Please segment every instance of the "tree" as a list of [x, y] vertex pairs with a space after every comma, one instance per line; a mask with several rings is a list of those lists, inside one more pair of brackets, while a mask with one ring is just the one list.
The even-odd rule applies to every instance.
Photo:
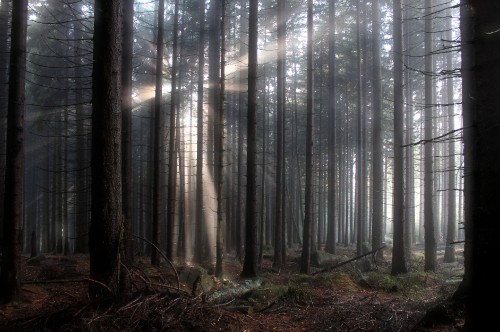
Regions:
[[[163, 78], [164, 28], [164, 22], [165, 0], [159, 0], [158, 13], [158, 30], [156, 44], [155, 86], [154, 109], [154, 127], [153, 150], [153, 177], [152, 228], [152, 242], [155, 246], [159, 246], [160, 238], [160, 222], [162, 207], [162, 196], [161, 155], [161, 138], [163, 137], [162, 128], [162, 105], [163, 95], [162, 97]], [[160, 256], [156, 249], [151, 251], [151, 264], [155, 266], [159, 266], [160, 260]]]
[[222, 14], [222, 18], [220, 21], [221, 29], [220, 27], [221, 35], [220, 67], [219, 98], [219, 102], [217, 115], [215, 119], [215, 161], [216, 165], [215, 174], [216, 186], [217, 208], [216, 256], [215, 277], [222, 277], [223, 271], [223, 262], [224, 240], [223, 234], [224, 224], [223, 198], [224, 170], [224, 152], [224, 104], [225, 100], [224, 96], [225, 92], [225, 47], [226, 43], [225, 32], [226, 8], [226, 0], [222, 0], [222, 6], [221, 10]]
[[[445, 246], [444, 261], [450, 263], [455, 261], [455, 247], [453, 243], [456, 237], [456, 200], [455, 187], [456, 183], [455, 178], [455, 143], [452, 138], [448, 143], [448, 196], [448, 206], [446, 248]], [[455, 127], [454, 122], [455, 118], [454, 113], [454, 92], [453, 77], [451, 74], [446, 81], [446, 91], [448, 114], [448, 131], [450, 132], [454, 131]], [[446, 41], [452, 41], [452, 22], [451, 9], [449, 9], [449, 17], [446, 23]], [[453, 55], [451, 51], [446, 54], [446, 63], [448, 70], [452, 70], [453, 66]]]
[[123, 3], [123, 22], [122, 71], [121, 75], [122, 79], [122, 138], [121, 136], [122, 145], [122, 206], [125, 229], [125, 248], [127, 257], [131, 257], [133, 253], [132, 239], [129, 237], [132, 230], [131, 217], [132, 178], [131, 159], [132, 112], [133, 102], [132, 98], [133, 42], [133, 37], [134, 0], [125, 0]]
[[[373, 73], [373, 112], [372, 147], [373, 151], [372, 156], [372, 207], [373, 211], [372, 216], [372, 251], [381, 247], [384, 241], [383, 236], [383, 153], [382, 130], [382, 96], [381, 79], [380, 28], [380, 18], [379, 13], [380, 7], [379, 0], [373, 0], [372, 7], [372, 27], [373, 41], [372, 45], [373, 61], [373, 65], [372, 69]], [[376, 259], [383, 259], [383, 250], [378, 250], [376, 254]]]
[[118, 295], [120, 291], [119, 287], [121, 263], [121, 246], [123, 237], [121, 158], [121, 50], [122, 33], [121, 0], [96, 0], [94, 11], [94, 64], [92, 78], [92, 162], [91, 166], [92, 180], [92, 193], [91, 222], [89, 233], [90, 272], [89, 293], [91, 298], [101, 298]]
[[0, 3], [0, 46], [4, 51], [0, 53], [0, 238], [2, 240], [4, 211], [3, 212], [5, 190], [4, 189], [5, 174], [6, 136], [8, 94], [8, 85], [6, 84], [8, 81], [9, 45], [9, 30], [9, 20], [10, 0], [2, 0]]
[[393, 199], [393, 219], [394, 229], [393, 242], [392, 265], [391, 274], [394, 275], [407, 272], [404, 244], [404, 187], [403, 176], [404, 172], [403, 155], [403, 90], [403, 63], [402, 40], [402, 17], [401, 0], [393, 0], [393, 25], [394, 47], [393, 56], [394, 66], [393, 70], [394, 82], [394, 140], [393, 144], [394, 154], [394, 170], [393, 176], [394, 180]]
[[312, 213], [312, 149], [313, 139], [312, 134], [313, 122], [313, 4], [312, 0], [308, 0], [307, 3], [307, 89], [306, 106], [307, 110], [306, 121], [306, 172], [305, 195], [305, 210], [303, 232], [303, 244], [301, 257], [300, 270], [301, 273], [308, 274], [310, 267], [310, 252]]
[[328, 107], [329, 111], [328, 116], [329, 125], [328, 140], [328, 220], [326, 246], [325, 250], [334, 255], [336, 251], [336, 240], [337, 236], [336, 227], [337, 227], [336, 212], [337, 205], [336, 198], [337, 181], [336, 148], [336, 71], [335, 66], [336, 62], [335, 57], [336, 52], [335, 47], [335, 25], [336, 19], [335, 0], [329, 0], [329, 37], [328, 75]]
[[463, 100], [465, 167], [470, 166], [466, 174], [465, 196], [468, 201], [466, 207], [466, 239], [465, 256], [466, 260], [464, 281], [467, 287], [465, 327], [467, 331], [478, 331], [487, 330], [496, 325], [498, 320], [496, 307], [484, 299], [498, 294], [497, 278], [494, 263], [497, 258], [498, 236], [500, 229], [497, 217], [500, 213], [500, 176], [498, 164], [500, 153], [498, 143], [500, 139], [500, 132], [497, 128], [500, 118], [498, 107], [500, 103], [500, 53], [492, 51], [500, 48], [500, 35], [497, 30], [500, 25], [500, 3], [493, 1], [463, 0], [461, 4], [461, 22], [462, 46]]
[[284, 218], [283, 219], [282, 202], [283, 198], [282, 185], [283, 177], [282, 172], [284, 167], [283, 162], [284, 159], [283, 154], [283, 115], [285, 107], [285, 37], [286, 24], [284, 15], [285, 7], [285, 0], [278, 0], [277, 19], [278, 48], [277, 53], [277, 109], [276, 134], [277, 138], [276, 145], [276, 183], [275, 206], [274, 249], [274, 256], [273, 267], [280, 267], [283, 261], [282, 230]]
[[9, 72], [7, 122], [5, 185], [3, 227], [3, 250], [0, 275], [0, 302], [8, 302], [19, 299], [20, 294], [20, 282], [19, 278], [21, 258], [22, 243], [23, 189], [24, 159], [24, 119], [25, 97], [26, 52], [27, 34], [28, 0], [13, 1], [12, 8], [11, 39], [11, 46]]
[[172, 261], [174, 254], [174, 243], [175, 221], [176, 202], [177, 182], [177, 168], [176, 134], [176, 118], [178, 115], [179, 101], [178, 103], [179, 93], [177, 89], [178, 53], [179, 5], [179, 0], [175, 0], [174, 5], [173, 41], [172, 54], [171, 79], [171, 103], [169, 120], [170, 124], [169, 133], [168, 181], [167, 204], [167, 233], [166, 254], [168, 259]]
[[257, 100], [256, 96], [257, 70], [257, 47], [258, 25], [258, 0], [249, 0], [248, 61], [248, 99], [247, 132], [247, 179], [246, 202], [245, 247], [245, 254], [243, 268], [241, 274], [241, 278], [252, 278], [257, 276], [257, 269], [256, 265], [257, 257], [257, 241], [256, 200], [256, 148], [255, 144], [256, 138], [256, 116]]
[[426, 143], [424, 149], [424, 212], [425, 244], [425, 258], [424, 271], [435, 271], [437, 263], [437, 259], [434, 218], [433, 195], [434, 186], [433, 183], [433, 147], [431, 142], [433, 135], [433, 86], [431, 73], [433, 69], [432, 62], [432, 8], [431, 0], [425, 0], [425, 36], [424, 40], [425, 46], [425, 107], [425, 137]]
[[[205, 27], [205, 1], [203, 0], [198, 1], [199, 11], [199, 34], [198, 57], [197, 108], [197, 153], [196, 176], [196, 205], [195, 212], [196, 216], [195, 233], [195, 243], [201, 244], [203, 241], [203, 224], [204, 219], [203, 210], [203, 130], [203, 101], [204, 87], [203, 89], [204, 77], [204, 71], [205, 55], [204, 57], [205, 39], [204, 35]], [[203, 245], [197, 245], [194, 250], [194, 261], [198, 263], [202, 263], [203, 253]]]

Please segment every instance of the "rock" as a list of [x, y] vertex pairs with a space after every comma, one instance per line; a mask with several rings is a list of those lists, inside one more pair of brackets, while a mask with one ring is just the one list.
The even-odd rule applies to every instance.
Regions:
[[214, 286], [214, 282], [213, 277], [208, 274], [206, 270], [201, 267], [197, 266], [187, 266], [179, 272], [179, 276], [180, 282], [186, 285], [191, 289], [193, 294], [197, 295], [203, 292], [207, 292]]
[[311, 265], [315, 267], [320, 267], [326, 264], [326, 263], [330, 263], [336, 260], [336, 256], [328, 253], [324, 251], [313, 251], [311, 254]]

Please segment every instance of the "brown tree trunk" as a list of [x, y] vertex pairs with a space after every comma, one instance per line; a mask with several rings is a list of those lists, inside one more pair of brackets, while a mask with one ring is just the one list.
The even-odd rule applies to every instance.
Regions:
[[20, 295], [20, 258], [22, 247], [21, 239], [22, 231], [23, 201], [24, 149], [24, 117], [25, 95], [26, 50], [27, 36], [28, 0], [21, 0], [12, 2], [11, 48], [9, 70], [9, 83], [7, 123], [6, 157], [3, 236], [3, 250], [0, 277], [0, 302], [7, 302], [18, 299]]
[[402, 19], [401, 0], [393, 0], [393, 6], [394, 24], [393, 22], [394, 48], [393, 54], [394, 60], [394, 125], [394, 172], [393, 176], [394, 180], [393, 197], [393, 221], [394, 229], [393, 242], [392, 265], [391, 274], [394, 275], [407, 272], [404, 242], [404, 165], [403, 146], [404, 142], [403, 133], [403, 125], [404, 121], [403, 112], [403, 68], [402, 35]]
[[223, 204], [224, 200], [223, 193], [224, 175], [223, 171], [224, 155], [224, 128], [225, 76], [225, 24], [226, 0], [221, 0], [222, 3], [220, 25], [221, 36], [220, 65], [221, 70], [220, 73], [219, 97], [218, 102], [219, 102], [217, 115], [215, 121], [215, 161], [216, 167], [215, 174], [216, 186], [217, 208], [216, 242], [216, 256], [215, 277], [222, 277], [223, 271], [224, 235], [223, 233], [224, 225], [224, 217]]
[[[372, 38], [373, 68], [372, 66], [373, 74], [373, 106], [372, 139], [372, 147], [373, 151], [372, 156], [372, 207], [373, 211], [372, 216], [372, 251], [381, 247], [384, 241], [383, 235], [383, 153], [382, 130], [382, 104], [381, 73], [380, 34], [381, 30], [380, 25], [380, 17], [379, 13], [380, 7], [379, 0], [373, 0], [372, 7]], [[383, 259], [383, 250], [378, 250], [375, 255], [377, 259]]]
[[[153, 184], [152, 203], [152, 243], [156, 246], [160, 246], [160, 235], [161, 229], [160, 225], [162, 206], [162, 188], [161, 184], [163, 183], [161, 173], [161, 143], [163, 135], [162, 126], [163, 117], [162, 114], [162, 104], [163, 98], [162, 94], [163, 78], [163, 45], [165, 0], [159, 0], [158, 13], [158, 29], [156, 49], [155, 86], [154, 115], [154, 119], [153, 158], [153, 175], [152, 180]], [[158, 267], [160, 263], [160, 256], [156, 249], [151, 251], [151, 264]]]
[[120, 253], [123, 236], [121, 159], [121, 44], [122, 37], [121, 1], [115, 0], [97, 0], [95, 4], [94, 41], [94, 60], [92, 92], [93, 96], [92, 115], [92, 163], [91, 167], [92, 177], [92, 220], [89, 233], [90, 271], [89, 293], [91, 298], [99, 298], [115, 296], [120, 292], [119, 285], [121, 264]]
[[179, 11], [179, 0], [175, 0], [174, 14], [173, 35], [172, 61], [171, 72], [171, 103], [169, 120], [170, 124], [169, 135], [168, 180], [167, 203], [167, 232], [166, 255], [169, 260], [174, 259], [174, 243], [175, 221], [176, 203], [177, 181], [177, 167], [176, 134], [176, 130], [175, 125], [179, 107], [177, 85], [178, 57], [178, 33]]
[[313, 4], [312, 0], [308, 0], [307, 3], [307, 94], [306, 101], [307, 105], [306, 126], [306, 167], [305, 200], [305, 210], [303, 232], [303, 243], [300, 267], [300, 272], [304, 274], [308, 274], [310, 269], [311, 231], [313, 205], [312, 204], [312, 149], [313, 139], [312, 135], [313, 127], [313, 38]]
[[[484, 299], [494, 298], [498, 295], [497, 278], [494, 265], [498, 258], [498, 235], [500, 231], [500, 224], [497, 219], [500, 214], [500, 174], [499, 170], [500, 150], [498, 143], [500, 139], [498, 104], [500, 106], [500, 53], [496, 51], [500, 48], [500, 35], [498, 31], [500, 24], [500, 2], [492, 0], [472, 0], [462, 4], [465, 14], [471, 14], [471, 25], [467, 26], [468, 21], [464, 21], [463, 40], [472, 43], [464, 45], [471, 48], [471, 53], [467, 52], [463, 54], [464, 91], [464, 129], [467, 128], [467, 135], [464, 136], [466, 165], [472, 168], [467, 169], [465, 194], [468, 201], [466, 213], [470, 219], [466, 219], [467, 230], [465, 278], [468, 278], [469, 286], [466, 307], [465, 331], [487, 331], [498, 322], [498, 308]], [[466, 15], [463, 20], [469, 20]], [[464, 31], [468, 28], [473, 30]]]
[[277, 20], [278, 28], [277, 32], [278, 36], [277, 67], [277, 95], [276, 148], [276, 187], [275, 200], [274, 255], [273, 266], [279, 268], [282, 264], [283, 253], [282, 238], [283, 217], [282, 214], [282, 201], [284, 194], [282, 191], [283, 152], [283, 117], [285, 97], [285, 35], [286, 23], [284, 17], [285, 5], [283, 0], [278, 0]]
[[201, 263], [203, 258], [203, 247], [201, 244], [203, 241], [203, 228], [204, 224], [203, 203], [203, 130], [204, 117], [203, 112], [203, 100], [204, 90], [203, 86], [204, 78], [204, 66], [205, 60], [204, 51], [205, 39], [204, 35], [205, 17], [205, 0], [198, 1], [199, 9], [199, 31], [198, 66], [197, 107], [197, 153], [196, 176], [196, 205], [195, 212], [196, 218], [194, 243], [199, 244], [194, 247], [194, 256], [193, 260], [197, 263]]
[[256, 113], [257, 91], [256, 87], [257, 79], [257, 50], [258, 28], [258, 0], [249, 0], [249, 6], [248, 63], [248, 99], [247, 132], [247, 185], [246, 198], [245, 253], [243, 268], [241, 274], [241, 278], [252, 278], [257, 276], [257, 245], [256, 230], [257, 226], [256, 217], [256, 140]]
[[424, 118], [425, 124], [425, 137], [426, 143], [424, 149], [424, 225], [425, 232], [424, 235], [425, 240], [424, 263], [424, 271], [436, 271], [437, 259], [435, 232], [434, 209], [433, 203], [434, 191], [433, 156], [433, 146], [431, 140], [433, 136], [433, 84], [431, 74], [433, 70], [432, 59], [432, 5], [431, 0], [425, 0], [425, 37], [424, 41], [425, 47], [425, 104], [425, 114]]

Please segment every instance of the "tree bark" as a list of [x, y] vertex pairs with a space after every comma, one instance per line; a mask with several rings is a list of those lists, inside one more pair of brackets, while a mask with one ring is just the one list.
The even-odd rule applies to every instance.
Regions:
[[[153, 158], [153, 175], [152, 180], [153, 184], [152, 211], [152, 243], [158, 247], [160, 244], [160, 234], [161, 230], [160, 223], [162, 207], [162, 196], [161, 156], [161, 138], [163, 137], [162, 124], [163, 118], [162, 114], [163, 88], [163, 73], [164, 23], [165, 0], [159, 0], [158, 13], [158, 20], [156, 51], [155, 86], [154, 113], [154, 119]], [[151, 250], [151, 264], [158, 267], [160, 263], [160, 257], [157, 251]]]
[[335, 57], [336, 52], [335, 45], [335, 29], [336, 15], [335, 0], [329, 0], [329, 31], [328, 82], [328, 120], [329, 124], [328, 129], [328, 214], [326, 244], [325, 251], [332, 254], [336, 253], [336, 242], [337, 234], [336, 230], [337, 224], [337, 218], [336, 214], [337, 210], [337, 185], [336, 132], [336, 70], [335, 66], [336, 62]]
[[216, 256], [215, 277], [222, 277], [223, 271], [224, 233], [223, 235], [224, 223], [224, 214], [223, 207], [224, 199], [223, 195], [224, 175], [224, 157], [224, 105], [225, 99], [224, 95], [225, 91], [225, 24], [226, 0], [222, 0], [220, 24], [221, 39], [220, 62], [219, 95], [218, 101], [219, 101], [217, 116], [215, 122], [216, 140], [215, 145], [216, 169], [215, 176], [216, 182], [217, 214], [216, 251]]
[[178, 109], [179, 107], [177, 85], [178, 57], [179, 0], [175, 0], [174, 7], [173, 38], [172, 56], [171, 77], [171, 103], [169, 121], [169, 136], [168, 177], [167, 206], [167, 231], [166, 255], [171, 262], [174, 257], [175, 246], [174, 243], [175, 221], [177, 184], [177, 170], [178, 168], [176, 142], [180, 137], [176, 137], [176, 118], [178, 115]]
[[24, 156], [24, 124], [25, 90], [26, 55], [28, 7], [28, 0], [21, 0], [12, 2], [11, 46], [9, 72], [7, 121], [5, 185], [3, 225], [3, 250], [0, 275], [0, 302], [8, 302], [19, 299], [21, 290], [19, 281], [21, 252], [22, 248], [23, 200]]
[[90, 279], [97, 282], [89, 282], [89, 293], [91, 298], [102, 298], [119, 295], [120, 290], [119, 286], [121, 263], [121, 246], [123, 237], [121, 158], [121, 42], [122, 38], [121, 1], [115, 0], [97, 0], [95, 4], [94, 20], [94, 59], [92, 91], [93, 96], [92, 115], [92, 206], [91, 210], [92, 218], [89, 233], [90, 265]]
[[497, 51], [500, 47], [500, 35], [498, 31], [500, 24], [500, 2], [492, 0], [470, 0], [462, 4], [465, 15], [463, 19], [468, 20], [467, 14], [471, 15], [471, 26], [466, 20], [462, 31], [463, 42], [467, 52], [463, 53], [464, 93], [464, 126], [468, 134], [464, 136], [466, 165], [472, 168], [467, 169], [465, 193], [468, 203], [466, 207], [470, 209], [467, 213], [466, 225], [467, 225], [465, 278], [468, 278], [469, 286], [466, 307], [465, 330], [470, 331], [481, 331], [490, 329], [498, 322], [498, 310], [484, 299], [498, 296], [498, 288], [495, 283], [497, 279], [495, 263], [498, 247], [498, 236], [500, 229], [498, 218], [500, 211], [500, 170], [499, 166], [500, 150], [498, 143], [500, 139], [500, 131], [498, 127], [500, 116], [498, 109], [500, 102], [500, 55]]
[[424, 235], [425, 244], [424, 259], [424, 271], [435, 271], [437, 264], [437, 254], [436, 250], [437, 246], [435, 237], [434, 212], [433, 199], [434, 195], [433, 152], [433, 146], [430, 141], [433, 136], [433, 84], [431, 74], [433, 70], [432, 61], [432, 5], [431, 0], [425, 0], [425, 37], [424, 41], [425, 65], [424, 73], [425, 71], [425, 114], [424, 118], [425, 124], [425, 137], [426, 143], [424, 149], [424, 225], [425, 232]]
[[134, 39], [133, 30], [134, 8], [134, 0], [125, 0], [123, 3], [123, 27], [122, 66], [121, 70], [122, 80], [122, 131], [121, 133], [122, 149], [122, 211], [124, 220], [125, 234], [125, 252], [127, 258], [132, 259], [133, 250], [132, 243], [129, 233], [134, 231], [131, 223], [132, 195], [132, 165], [131, 167], [132, 153], [131, 139], [132, 131], [132, 112], [133, 102], [132, 97], [133, 45]]
[[[372, 146], [373, 151], [372, 156], [372, 212], [372, 250], [381, 247], [384, 241], [383, 226], [383, 153], [382, 130], [382, 94], [380, 40], [380, 14], [379, 16], [380, 5], [379, 0], [373, 0], [372, 7], [372, 41], [373, 65], [372, 69], [373, 81], [373, 92], [372, 96], [373, 100]], [[375, 252], [376, 259], [383, 259], [383, 250], [379, 250]]]
[[307, 73], [306, 122], [306, 172], [305, 195], [305, 211], [303, 233], [303, 243], [300, 267], [300, 272], [304, 274], [308, 274], [310, 269], [311, 231], [312, 217], [313, 206], [312, 208], [312, 151], [313, 139], [312, 135], [313, 127], [313, 46], [313, 0], [307, 0]]
[[407, 272], [404, 242], [404, 165], [403, 146], [404, 142], [403, 135], [403, 125], [404, 121], [403, 114], [403, 63], [402, 40], [402, 19], [401, 0], [393, 0], [393, 13], [394, 21], [393, 25], [394, 45], [393, 57], [394, 61], [394, 67], [393, 71], [394, 79], [394, 141], [393, 145], [394, 153], [394, 170], [393, 176], [394, 180], [393, 197], [393, 221], [394, 229], [393, 242], [392, 265], [391, 274], [394, 275]]
[[203, 100], [204, 90], [203, 86], [204, 80], [204, 69], [205, 57], [204, 53], [205, 39], [204, 33], [205, 21], [205, 1], [203, 0], [198, 1], [199, 9], [199, 35], [198, 58], [198, 67], [197, 106], [197, 153], [196, 176], [196, 208], [195, 212], [196, 216], [195, 233], [195, 243], [199, 244], [194, 248], [194, 261], [197, 263], [201, 263], [203, 258], [203, 246], [199, 245], [203, 242], [203, 228], [204, 224], [203, 203], [203, 163], [204, 159], [203, 154], [203, 133], [204, 129]]
[[245, 255], [241, 277], [244, 278], [252, 278], [257, 276], [257, 271], [256, 264], [257, 258], [256, 233], [256, 163], [256, 104], [257, 100], [256, 96], [257, 70], [257, 49], [258, 27], [258, 0], [249, 0], [248, 61], [248, 94], [247, 137], [247, 185], [246, 198]]
[[285, 34], [286, 24], [284, 16], [285, 5], [284, 0], [278, 0], [277, 19], [277, 36], [278, 40], [277, 61], [277, 85], [276, 96], [277, 100], [276, 141], [276, 153], [275, 210], [274, 245], [274, 255], [273, 266], [279, 268], [282, 264], [283, 253], [282, 238], [283, 217], [282, 206], [283, 194], [282, 189], [283, 151], [283, 117], [285, 97]]

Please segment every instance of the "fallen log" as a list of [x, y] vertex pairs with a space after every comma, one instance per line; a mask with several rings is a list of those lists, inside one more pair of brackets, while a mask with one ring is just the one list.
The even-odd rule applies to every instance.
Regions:
[[231, 301], [236, 298], [240, 298], [244, 296], [254, 290], [258, 288], [262, 285], [262, 281], [259, 279], [249, 279], [242, 283], [232, 286], [219, 289], [211, 293], [206, 296], [206, 301], [210, 303], [219, 304]]
[[348, 260], [337, 264], [315, 272], [311, 274], [313, 275], [316, 275], [322, 273], [327, 272], [347, 264], [352, 262], [369, 255], [374, 254], [380, 250], [384, 249], [387, 246], [383, 246], [374, 250], [361, 255]]

